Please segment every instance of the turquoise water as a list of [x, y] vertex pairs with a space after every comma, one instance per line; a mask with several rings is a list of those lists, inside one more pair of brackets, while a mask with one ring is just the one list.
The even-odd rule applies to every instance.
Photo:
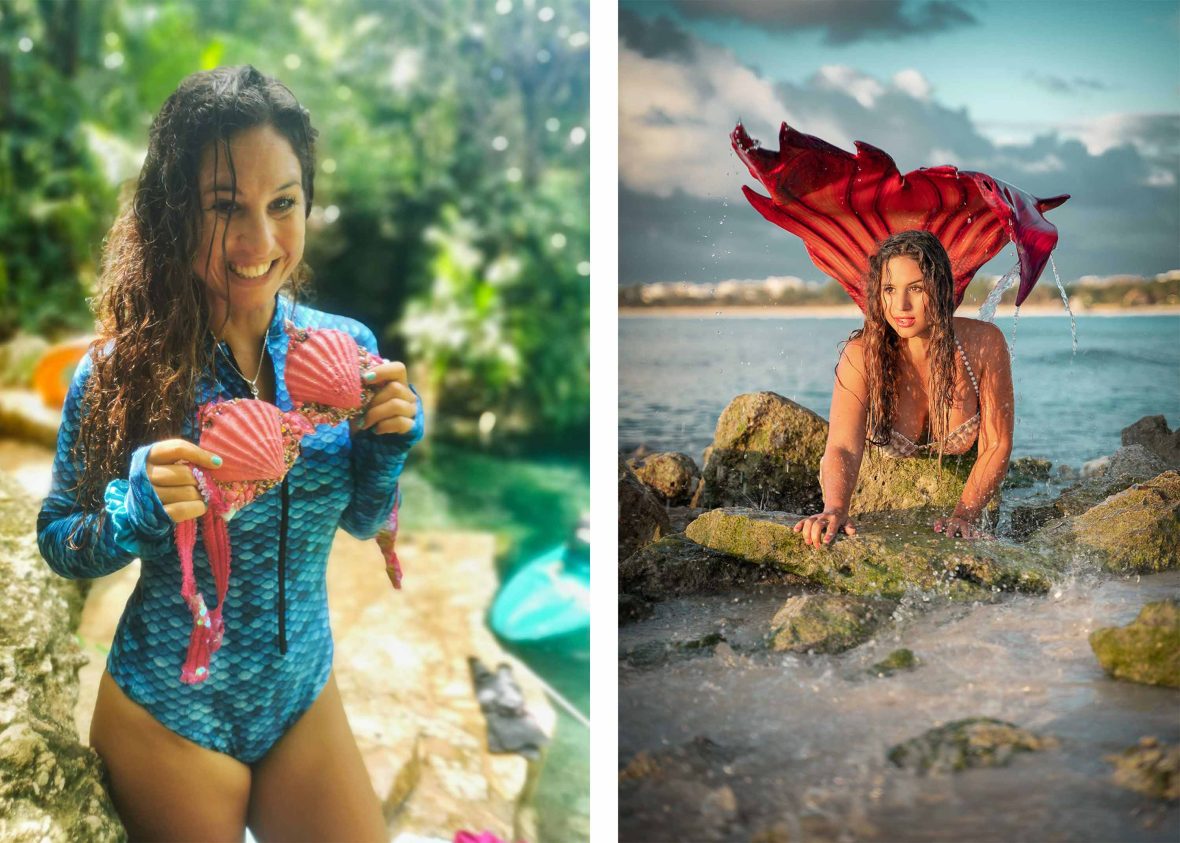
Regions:
[[[730, 399], [740, 393], [765, 390], [778, 392], [827, 418], [839, 343], [861, 322], [854, 318], [761, 318], [719, 316], [702, 318], [652, 317], [621, 318], [619, 326], [619, 448], [628, 450], [643, 444], [656, 450], [681, 450], [700, 462], [702, 450], [711, 442], [717, 418]], [[1120, 448], [1120, 431], [1145, 415], [1164, 414], [1173, 428], [1180, 424], [1180, 316], [1077, 316], [1078, 354], [1072, 355], [1069, 320], [1065, 317], [1002, 317], [996, 321], [1011, 345], [1016, 408], [1013, 456], [1035, 456], [1075, 466]]]
[[[511, 458], [429, 442], [428, 447], [415, 451], [403, 480], [402, 524], [406, 530], [476, 530], [496, 535], [498, 569], [502, 582], [518, 566], [551, 547], [565, 542], [582, 514], [589, 510], [589, 470], [587, 461], [569, 457]], [[555, 704], [558, 715], [556, 730], [535, 795], [541, 843], [574, 843], [588, 839], [589, 797], [589, 734], [583, 725]], [[571, 655], [571, 649], [588, 652], [579, 640], [573, 648], [505, 647], [584, 714], [589, 715], [589, 663], [583, 656]]]

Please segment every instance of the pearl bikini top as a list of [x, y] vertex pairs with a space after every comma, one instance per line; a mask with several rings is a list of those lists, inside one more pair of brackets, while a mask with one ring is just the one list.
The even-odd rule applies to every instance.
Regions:
[[[976, 414], [948, 433], [942, 443], [942, 453], [953, 455], [961, 454], [969, 450], [976, 440], [981, 422], [981, 416], [978, 410]], [[937, 452], [939, 444], [937, 440], [919, 445], [895, 429], [890, 431], [890, 439], [886, 445], [878, 446], [881, 452], [892, 458], [908, 458], [923, 452]], [[978, 383], [964, 350], [956, 336], [955, 341], [959, 354], [962, 358], [971, 383], [979, 400], [979, 390]]]

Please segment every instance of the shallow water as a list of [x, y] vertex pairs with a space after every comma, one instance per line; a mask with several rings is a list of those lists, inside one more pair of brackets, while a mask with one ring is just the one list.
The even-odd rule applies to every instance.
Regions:
[[[851, 318], [761, 318], [717, 316], [700, 318], [634, 317], [619, 319], [619, 448], [630, 449], [643, 444], [656, 450], [683, 450], [699, 462], [704, 448], [711, 442], [717, 418], [730, 400], [739, 393], [766, 390], [778, 392], [827, 418], [839, 343], [862, 321]], [[1073, 354], [1070, 322], [1063, 312], [1062, 317], [1022, 317], [1018, 331], [1011, 316], [996, 319], [1013, 348], [1013, 374], [1017, 410], [1013, 457], [1035, 456], [1075, 466], [1118, 449], [1121, 430], [1145, 415], [1165, 414], [1173, 428], [1180, 424], [1180, 316], [1077, 316], [1077, 354]]]
[[[681, 769], [624, 781], [620, 789], [620, 834], [622, 840], [747, 840], [773, 831], [792, 841], [1173, 841], [1180, 838], [1180, 810], [1111, 785], [1105, 755], [1126, 749], [1148, 734], [1169, 742], [1180, 741], [1180, 692], [1114, 680], [1105, 675], [1089, 649], [1088, 635], [1094, 628], [1129, 623], [1146, 601], [1180, 595], [1180, 572], [1124, 579], [1077, 571], [1048, 596], [1007, 595], [996, 603], [955, 605], [914, 596], [870, 643], [838, 656], [773, 654], [758, 646], [774, 613], [789, 593], [780, 588], [669, 602], [643, 623], [620, 627], [619, 758], [623, 768], [641, 751], [663, 754], [703, 736], [718, 745], [695, 773]], [[1016, 756], [1008, 767], [921, 778], [886, 761], [888, 747], [950, 721], [975, 715], [998, 718], [1061, 740], [1059, 748]], [[625, 654], [649, 641], [691, 641], [718, 630], [727, 640], [710, 654], [675, 659], [655, 668], [628, 667]], [[866, 668], [904, 645], [922, 661], [917, 669], [878, 679]]]

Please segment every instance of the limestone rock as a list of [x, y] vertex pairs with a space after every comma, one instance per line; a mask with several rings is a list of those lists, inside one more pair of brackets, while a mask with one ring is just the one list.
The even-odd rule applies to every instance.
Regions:
[[850, 503], [850, 514], [854, 516], [862, 513], [917, 508], [940, 508], [948, 515], [957, 503], [975, 461], [976, 453], [974, 449], [960, 456], [947, 455], [943, 457], [940, 465], [937, 455], [897, 459], [886, 456], [878, 448], [866, 446], [860, 470]]
[[624, 560], [644, 546], [670, 533], [670, 524], [664, 508], [649, 489], [641, 483], [620, 455], [618, 461], [619, 559]]
[[692, 458], [685, 454], [677, 452], [660, 452], [645, 457], [630, 464], [639, 480], [652, 491], [660, 502], [669, 506], [683, 506], [688, 504], [696, 491], [700, 478], [700, 472]]
[[1170, 430], [1163, 415], [1146, 416], [1121, 431], [1121, 440], [1123, 445], [1141, 445], [1164, 460], [1168, 467], [1180, 469], [1180, 428], [1174, 431]]
[[819, 463], [826, 446], [828, 424], [821, 417], [772, 391], [739, 395], [725, 408], [718, 421], [713, 442], [707, 452], [699, 503], [693, 504], [708, 508], [720, 506], [750, 506], [769, 509], [809, 510], [823, 503], [818, 481]]
[[810, 594], [791, 597], [772, 619], [771, 646], [776, 651], [832, 653], [842, 652], [857, 646], [867, 640], [891, 614], [896, 605], [895, 601], [877, 600], [841, 595]]
[[1023, 457], [1011, 461], [1004, 484], [1004, 488], [1019, 488], [1028, 487], [1040, 482], [1045, 482], [1049, 480], [1052, 463], [1047, 460], [1029, 457]]
[[1055, 747], [1058, 743], [1056, 739], [1037, 735], [1013, 724], [989, 718], [969, 718], [952, 722], [891, 748], [887, 757], [896, 766], [913, 770], [919, 774], [949, 773], [977, 767], [1006, 766], [1015, 753], [1037, 751]]
[[1144, 606], [1135, 621], [1124, 627], [1110, 627], [1093, 630], [1089, 638], [1092, 649], [1103, 668], [1115, 677], [1153, 685], [1161, 685], [1180, 688], [1180, 602], [1174, 599], [1150, 603]]
[[1141, 445], [1133, 444], [1122, 448], [1102, 461], [1102, 465], [1055, 498], [1037, 498], [1014, 508], [1012, 516], [1013, 535], [1019, 539], [1026, 538], [1043, 525], [1054, 519], [1082, 514], [1099, 503], [1137, 483], [1141, 483], [1155, 477], [1168, 468], [1164, 461]]
[[1169, 470], [1144, 483], [1135, 485], [1072, 518], [1059, 519], [1045, 526], [1030, 539], [1030, 545], [1057, 556], [1077, 553], [1095, 557], [1108, 570], [1118, 573], [1155, 573], [1180, 566], [1180, 474]]
[[799, 580], [771, 567], [755, 567], [741, 560], [693, 542], [681, 534], [674, 534], [649, 545], [619, 563], [619, 591], [649, 600], [661, 600], [677, 596], [713, 592], [756, 583], [799, 583]]
[[1180, 799], [1180, 745], [1161, 744], [1154, 736], [1140, 739], [1138, 745], [1116, 755], [1109, 755], [1105, 758], [1116, 766], [1112, 780], [1118, 785], [1152, 797], [1171, 800]]
[[857, 520], [858, 534], [852, 537], [841, 535], [829, 546], [820, 550], [808, 547], [793, 529], [799, 514], [730, 508], [713, 510], [690, 524], [685, 535], [699, 544], [752, 563], [775, 566], [830, 592], [899, 598], [910, 588], [938, 589], [951, 595], [976, 598], [995, 590], [1014, 590], [1044, 593], [1057, 573], [1038, 556], [1019, 546], [1000, 541], [971, 541], [949, 538], [932, 530], [935, 513], [921, 510], [875, 513]]
[[37, 508], [17, 482], [0, 472], [0, 840], [70, 841], [77, 840], [120, 841], [127, 837], [102, 782], [103, 768], [97, 753], [79, 742], [72, 711], [78, 696], [78, 670], [86, 660], [75, 642], [73, 629], [81, 598], [76, 585], [53, 574], [37, 551], [35, 532]]

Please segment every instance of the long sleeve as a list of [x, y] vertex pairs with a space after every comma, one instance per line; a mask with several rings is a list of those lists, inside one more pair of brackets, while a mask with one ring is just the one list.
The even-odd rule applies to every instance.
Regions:
[[[405, 434], [377, 434], [373, 430], [351, 432], [351, 457], [352, 497], [340, 520], [340, 526], [356, 538], [371, 539], [387, 523], [398, 495], [398, 482], [408, 456], [410, 448], [422, 438], [425, 429], [420, 398], [414, 428]], [[374, 354], [379, 354], [375, 337], [366, 327], [358, 337], [358, 343]]]
[[83, 411], [83, 397], [91, 369], [91, 360], [88, 353], [77, 366], [64, 406], [53, 468], [51, 489], [42, 506], [37, 523], [38, 545], [42, 555], [57, 574], [71, 579], [100, 577], [118, 570], [137, 557], [150, 557], [168, 551], [174, 544], [170, 520], [146, 477], [146, 457], [149, 446], [141, 447], [133, 453], [127, 478], [112, 478], [104, 492], [105, 519], [98, 512], [85, 512], [77, 500], [76, 489], [82, 467], [72, 456]]

